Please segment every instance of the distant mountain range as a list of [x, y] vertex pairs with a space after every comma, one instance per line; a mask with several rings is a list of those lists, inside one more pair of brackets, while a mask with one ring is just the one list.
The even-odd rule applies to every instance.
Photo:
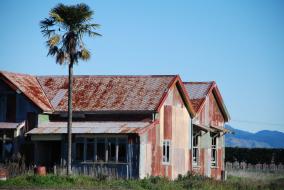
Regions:
[[274, 131], [264, 130], [254, 133], [236, 129], [226, 124], [225, 128], [229, 129], [229, 130], [234, 132], [234, 134], [227, 134], [225, 135], [225, 139], [226, 147], [233, 147], [252, 148], [284, 148], [284, 133], [278, 131]]

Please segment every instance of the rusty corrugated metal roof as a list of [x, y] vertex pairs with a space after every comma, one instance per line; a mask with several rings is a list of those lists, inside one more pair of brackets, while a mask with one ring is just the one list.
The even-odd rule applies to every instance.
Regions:
[[229, 121], [230, 120], [230, 116], [226, 107], [222, 99], [221, 95], [215, 82], [213, 81], [209, 81], [211, 82], [184, 82], [184, 84], [189, 95], [191, 103], [193, 106], [195, 111], [198, 112], [200, 111], [204, 101], [205, 101], [206, 96], [213, 91], [213, 92], [216, 96], [217, 103], [218, 103], [223, 113], [223, 114], [225, 121]]
[[[72, 125], [72, 133], [75, 134], [91, 134], [112, 133], [119, 133], [123, 134], [128, 133], [139, 133], [139, 132], [152, 124], [151, 122], [73, 122]], [[40, 123], [39, 127], [33, 129], [26, 134], [63, 134], [67, 133], [67, 123], [65, 122], [49, 122], [41, 124]]]
[[190, 100], [193, 106], [195, 111], [198, 112], [210, 89], [214, 83], [215, 82], [185, 82], [184, 84], [188, 93], [189, 93]]
[[208, 93], [208, 92], [210, 88], [213, 84], [215, 82], [188, 82], [184, 83], [188, 92], [190, 95], [190, 99], [200, 99], [205, 98]]
[[0, 122], [0, 129], [17, 129], [17, 127], [22, 126], [25, 122], [12, 123], [10, 122]]
[[[168, 90], [169, 86], [176, 76], [161, 75], [161, 76], [156, 75], [152, 76], [93, 76], [74, 76], [73, 83], [73, 110], [76, 111], [154, 111], [158, 106], [163, 96], [164, 92]], [[39, 76], [37, 79], [47, 97], [52, 104], [55, 111], [67, 111], [67, 105], [68, 95], [67, 91], [68, 87], [68, 76]]]
[[33, 76], [25, 74], [13, 73], [4, 71], [0, 71], [0, 75], [1, 74], [11, 83], [33, 102], [35, 104], [44, 111], [48, 111], [47, 112], [52, 110], [52, 108], [47, 98], [41, 88], [36, 78]]
[[[74, 76], [73, 83], [73, 111], [91, 112], [98, 111], [151, 111], [149, 112], [157, 111], [165, 96], [174, 81], [179, 81], [180, 79], [178, 75], [149, 75], [137, 76], [133, 75], [129, 76], [92, 76]], [[67, 112], [68, 86], [68, 76], [41, 76], [35, 77], [30, 75], [0, 71], [0, 72], [14, 89], [18, 89], [41, 109], [46, 112]], [[192, 106], [190, 101], [186, 100], [189, 105], [189, 112], [194, 115], [194, 109], [191, 108]]]
[[190, 100], [192, 104], [195, 111], [197, 112], [205, 99], [206, 98], [203, 98], [199, 99], [192, 99]]

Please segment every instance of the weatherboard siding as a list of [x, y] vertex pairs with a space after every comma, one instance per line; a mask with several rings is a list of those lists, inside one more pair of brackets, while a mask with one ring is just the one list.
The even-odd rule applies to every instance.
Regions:
[[[161, 109], [159, 114], [160, 118], [160, 128], [159, 133], [161, 138], [159, 140], [159, 144], [161, 151], [160, 151], [162, 155], [163, 140], [167, 139], [171, 140], [170, 153], [170, 164], [161, 164], [161, 169], [160, 173], [164, 176], [168, 177], [171, 179], [177, 178], [179, 174], [184, 175], [188, 172], [189, 168], [189, 148], [191, 133], [190, 128], [191, 124], [190, 116], [185, 106], [178, 89], [175, 85], [169, 91], [166, 99]], [[171, 111], [169, 116], [169, 108]]]
[[[202, 130], [200, 140], [200, 162], [198, 167], [193, 167], [193, 171], [200, 174], [217, 179], [221, 179], [221, 173], [224, 168], [225, 147], [224, 140], [224, 136], [221, 132], [218, 138], [217, 149], [218, 154], [217, 155], [217, 167], [211, 167], [211, 139], [210, 132], [203, 132]], [[210, 128], [210, 126], [214, 126], [220, 128], [224, 128], [224, 118], [215, 98], [214, 94], [212, 92], [206, 96], [204, 104], [197, 116], [195, 118], [195, 122]]]
[[[9, 122], [21, 122], [26, 120], [29, 112], [38, 114], [39, 112], [40, 114], [40, 109], [34, 104], [29, 100], [27, 99], [23, 93], [18, 93], [10, 87], [1, 79], [0, 80], [0, 97], [2, 101], [1, 103], [0, 110], [1, 113], [6, 113], [5, 115], [7, 114], [7, 110], [5, 110], [9, 105], [9, 115], [12, 115], [12, 117], [8, 118]], [[5, 122], [7, 121], [5, 117], [5, 116], [1, 117], [0, 118], [0, 122]], [[13, 97], [12, 101], [8, 102], [7, 97], [7, 96], [11, 96]]]

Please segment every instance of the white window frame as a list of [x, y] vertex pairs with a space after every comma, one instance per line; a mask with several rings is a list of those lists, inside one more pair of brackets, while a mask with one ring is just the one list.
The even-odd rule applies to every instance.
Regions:
[[163, 152], [162, 157], [162, 162], [164, 165], [168, 165], [170, 164], [171, 150], [171, 141], [169, 140], [165, 140], [163, 141], [163, 145], [162, 154]]
[[[192, 165], [193, 167], [197, 167], [200, 166], [200, 132], [199, 132], [193, 135], [193, 142], [192, 146], [193, 144], [192, 155]], [[196, 143], [195, 144], [195, 139], [198, 142]], [[196, 156], [195, 154], [196, 152]]]
[[212, 136], [211, 139], [211, 167], [217, 167], [218, 165], [218, 148], [217, 150], [218, 144], [218, 135], [216, 134]]

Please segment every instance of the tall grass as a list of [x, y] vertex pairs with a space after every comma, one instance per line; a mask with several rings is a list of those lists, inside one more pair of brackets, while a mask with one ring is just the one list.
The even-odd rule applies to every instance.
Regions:
[[183, 190], [187, 189], [200, 190], [198, 189], [207, 190], [253, 190], [267, 190], [265, 189], [279, 190], [283, 189], [284, 185], [284, 178], [275, 181], [271, 180], [270, 182], [264, 182], [260, 180], [252, 180], [248, 178], [232, 177], [229, 176], [228, 180], [224, 182], [220, 181], [216, 181], [205, 177], [188, 174], [187, 176], [180, 176], [176, 181], [171, 181], [165, 178], [159, 177], [151, 177], [146, 179], [138, 180], [101, 180], [90, 177], [84, 176], [76, 176], [70, 177], [51, 175], [46, 176], [42, 177], [33, 175], [24, 175], [9, 179], [6, 181], [0, 181], [0, 188], [34, 188], [38, 189], [42, 188], [46, 188], [83, 189], [118, 189], [122, 190], [126, 189], [149, 190]]

